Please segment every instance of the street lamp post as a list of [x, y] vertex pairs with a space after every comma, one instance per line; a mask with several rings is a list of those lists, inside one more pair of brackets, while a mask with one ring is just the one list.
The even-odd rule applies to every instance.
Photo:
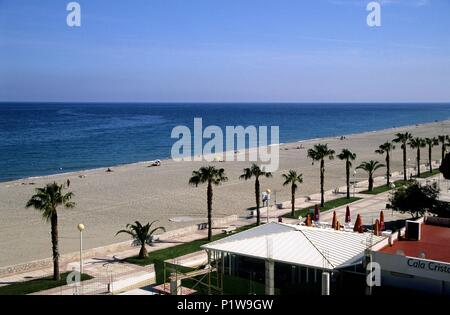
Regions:
[[80, 233], [80, 279], [83, 273], [83, 262], [82, 247], [83, 243], [82, 242], [82, 234], [85, 228], [84, 224], [80, 223], [77, 227]]
[[269, 221], [269, 206], [271, 195], [270, 197], [271, 191], [272, 190], [268, 189], [266, 190], [267, 196], [267, 224]]
[[407, 165], [407, 179], [408, 177], [410, 181], [412, 178], [412, 171], [410, 170], [411, 162], [410, 164], [411, 160], [409, 157], [407, 161], [408, 162]]
[[262, 193], [262, 201], [265, 202], [266, 202], [267, 210], [267, 224], [269, 221], [269, 207], [270, 195], [271, 191], [272, 190], [268, 189], [266, 191]]
[[[441, 176], [442, 178], [443, 183], [446, 183], [446, 191], [450, 190], [448, 188], [448, 182], [444, 177], [442, 173], [440, 173], [438, 179], [438, 187], [440, 190], [441, 184]], [[444, 158], [448, 153], [449, 152], [446, 146], [444, 152]], [[440, 164], [444, 163], [443, 162], [442, 158]]]
[[353, 197], [355, 197], [355, 193], [356, 183], [355, 178], [356, 174], [356, 170], [354, 170], [353, 175]]

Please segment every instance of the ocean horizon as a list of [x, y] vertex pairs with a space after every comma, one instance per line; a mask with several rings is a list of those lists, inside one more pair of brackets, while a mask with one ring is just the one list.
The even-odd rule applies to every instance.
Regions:
[[326, 137], [338, 136], [432, 122], [450, 119], [450, 103], [190, 103], [68, 103], [46, 102], [34, 103], [2, 102], [0, 106], [0, 182], [24, 178], [50, 175], [152, 160], [170, 158], [171, 147], [176, 140], [171, 138], [171, 132], [174, 127], [182, 125], [193, 129], [194, 118], [203, 118], [203, 126], [214, 125], [224, 128], [228, 126], [280, 126], [280, 143], [284, 143]]

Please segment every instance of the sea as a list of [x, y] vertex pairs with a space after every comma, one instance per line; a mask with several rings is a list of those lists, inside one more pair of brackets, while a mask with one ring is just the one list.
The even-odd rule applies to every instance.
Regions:
[[415, 104], [371, 104], [341, 103], [337, 104], [249, 103], [175, 103], [6, 103], [0, 103], [0, 182], [29, 177], [39, 176], [146, 161], [169, 158], [172, 146], [177, 139], [171, 138], [173, 127], [185, 126], [193, 130], [194, 118], [202, 118], [203, 127], [212, 125], [224, 128], [228, 126], [269, 126], [279, 126], [279, 142], [284, 143], [329, 136], [336, 136], [450, 119], [450, 103]]

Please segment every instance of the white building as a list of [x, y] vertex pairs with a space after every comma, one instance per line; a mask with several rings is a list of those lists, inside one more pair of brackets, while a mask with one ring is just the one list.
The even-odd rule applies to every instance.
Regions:
[[244, 269], [243, 265], [247, 263], [247, 270], [263, 273], [266, 294], [275, 294], [275, 289], [286, 282], [311, 288], [321, 289], [322, 274], [325, 272], [330, 274], [333, 282], [337, 283], [342, 282], [343, 273], [350, 274], [354, 271], [361, 283], [361, 270], [357, 273], [357, 268], [361, 269], [363, 260], [368, 248], [377, 249], [385, 246], [388, 240], [384, 237], [379, 237], [369, 233], [358, 233], [319, 228], [285, 224], [271, 222], [202, 246], [206, 250], [214, 257], [226, 257], [227, 270], [228, 274], [239, 274]]

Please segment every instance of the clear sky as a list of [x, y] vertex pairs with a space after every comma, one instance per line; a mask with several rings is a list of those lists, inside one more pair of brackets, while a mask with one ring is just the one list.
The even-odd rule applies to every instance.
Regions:
[[0, 101], [63, 101], [220, 102], [256, 101], [273, 102], [395, 102], [450, 101], [450, 0], [382, 0], [382, 27], [370, 28], [366, 23], [368, 1], [360, 0], [135, 0], [129, 1], [97, 0], [78, 0], [81, 7], [81, 27], [69, 28], [66, 23], [68, 0], [0, 0]]

